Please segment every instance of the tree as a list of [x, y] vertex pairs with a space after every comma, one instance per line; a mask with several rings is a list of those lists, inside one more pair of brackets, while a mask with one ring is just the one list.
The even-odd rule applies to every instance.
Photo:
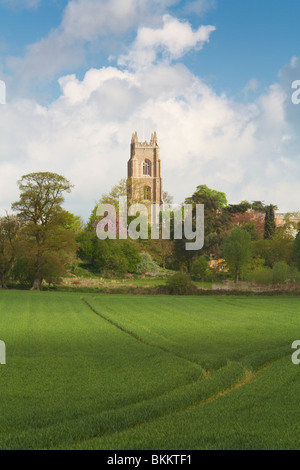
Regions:
[[205, 196], [209, 199], [213, 199], [216, 201], [217, 205], [217, 209], [222, 209], [226, 207], [228, 203], [227, 200], [226, 196], [224, 192], [220, 192], [209, 188], [205, 185], [198, 185], [196, 189], [191, 198], [187, 198], [186, 203], [190, 203], [194, 202], [197, 197], [200, 196]]
[[153, 260], [150, 254], [144, 251], [143, 250], [140, 254], [140, 259], [139, 263], [136, 268], [136, 272], [139, 274], [151, 273], [156, 273], [159, 271], [159, 267], [157, 263]]
[[300, 232], [299, 230], [294, 241], [293, 248], [293, 254], [296, 265], [298, 270], [300, 271]]
[[180, 271], [171, 276], [167, 279], [167, 285], [170, 293], [174, 295], [184, 295], [193, 294], [196, 290], [195, 286], [192, 281], [190, 277], [187, 273]]
[[0, 218], [0, 271], [1, 275], [0, 284], [2, 288], [7, 289], [7, 276], [9, 271], [12, 267], [16, 254], [16, 249], [17, 237], [20, 226], [20, 222], [16, 216], [5, 215], [7, 216]]
[[265, 219], [264, 238], [267, 239], [271, 239], [273, 236], [275, 232], [276, 227], [275, 220], [275, 212], [276, 206], [275, 206], [271, 204], [271, 205], [265, 207]]
[[282, 261], [290, 265], [293, 263], [293, 252], [294, 242], [293, 238], [284, 231], [276, 230], [275, 235], [270, 239], [261, 239], [254, 241], [253, 245], [254, 249], [254, 257], [260, 258], [264, 260], [265, 266], [272, 268], [278, 262]]
[[[45, 276], [45, 271], [46, 261], [55, 257], [56, 263], [60, 259], [66, 259], [67, 253], [74, 252], [76, 246], [75, 241], [75, 234], [64, 226], [67, 222], [65, 214], [61, 206], [64, 200], [64, 193], [70, 193], [72, 186], [69, 181], [62, 176], [54, 173], [46, 172], [28, 174], [22, 177], [18, 184], [21, 193], [19, 201], [12, 204], [12, 209], [18, 212], [18, 216], [24, 223], [22, 234], [27, 251], [26, 255], [31, 257], [34, 272], [32, 289], [40, 290], [42, 281]], [[58, 263], [61, 271], [61, 263]]]
[[234, 276], [234, 281], [238, 282], [246, 268], [249, 262], [252, 252], [252, 246], [250, 234], [245, 230], [236, 226], [225, 240], [223, 248], [225, 259], [230, 269]]
[[251, 204], [247, 201], [243, 201], [239, 204], [237, 204], [231, 205], [233, 204], [228, 205], [226, 209], [232, 214], [240, 213], [242, 214], [246, 212], [250, 209], [251, 209]]
[[[204, 204], [204, 246], [201, 253], [207, 255], [213, 254], [218, 257], [222, 257], [222, 247], [224, 239], [227, 235], [227, 232], [230, 228], [230, 214], [226, 209], [227, 200], [225, 194], [208, 188], [204, 185], [197, 187], [197, 191], [195, 191], [191, 197], [187, 198], [185, 202], [193, 205], [193, 231], [195, 228], [195, 216], [194, 218], [196, 204]], [[194, 258], [200, 253], [185, 250], [185, 244], [186, 240], [176, 240], [176, 250], [181, 268], [186, 268], [190, 271]]]
[[265, 211], [265, 207], [266, 207], [264, 203], [261, 201], [252, 201], [252, 202], [251, 206], [252, 210], [256, 211], [263, 212]]
[[200, 256], [193, 262], [191, 270], [191, 274], [198, 277], [202, 280], [206, 280], [209, 270], [209, 264], [205, 257], [204, 256]]
[[[242, 228], [246, 228], [252, 232], [252, 238], [254, 239], [257, 237], [262, 238], [264, 235], [264, 216], [262, 212], [252, 210], [248, 210], [243, 213], [231, 213], [231, 220], [233, 224]], [[253, 224], [255, 229], [253, 231]]]

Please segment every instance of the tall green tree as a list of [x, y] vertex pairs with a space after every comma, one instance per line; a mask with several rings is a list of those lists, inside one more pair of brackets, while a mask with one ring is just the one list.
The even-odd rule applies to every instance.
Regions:
[[62, 267], [62, 260], [66, 258], [67, 253], [73, 252], [76, 248], [75, 237], [75, 233], [65, 227], [66, 221], [66, 217], [62, 207], [64, 200], [64, 194], [70, 192], [72, 187], [71, 183], [64, 177], [55, 173], [47, 172], [40, 172], [28, 174], [22, 177], [18, 184], [20, 191], [20, 196], [19, 200], [12, 204], [12, 209], [18, 212], [18, 217], [24, 222], [24, 228], [22, 232], [25, 247], [32, 263], [33, 277], [32, 289], [40, 290], [42, 281], [45, 276], [46, 267], [48, 266], [48, 273], [53, 267], [55, 263], [60, 271]]
[[223, 248], [225, 259], [228, 265], [231, 272], [233, 273], [235, 282], [238, 282], [242, 276], [250, 260], [252, 252], [252, 248], [251, 237], [249, 233], [245, 230], [241, 228], [237, 227], [231, 231], [230, 235], [226, 238], [224, 243]]
[[[198, 186], [198, 187], [191, 197], [187, 198], [185, 202], [193, 205], [194, 208], [198, 204], [204, 204], [204, 246], [200, 254], [208, 256], [212, 254], [218, 257], [222, 257], [222, 247], [224, 239], [227, 235], [231, 225], [231, 215], [226, 209], [227, 202], [226, 195], [215, 190], [213, 190], [204, 185]], [[187, 252], [185, 249], [185, 244], [186, 240], [176, 240], [176, 252], [182, 259], [179, 263], [181, 267], [183, 263], [189, 272], [194, 260], [200, 253], [191, 251]], [[193, 224], [195, 221], [195, 218], [193, 214]], [[195, 208], [192, 213], [195, 214]], [[195, 229], [195, 224], [194, 224], [193, 229]]]
[[294, 260], [296, 264], [298, 270], [300, 271], [300, 232], [299, 230], [294, 241], [293, 250]]
[[267, 239], [271, 239], [275, 233], [276, 226], [275, 221], [275, 212], [276, 206], [275, 206], [271, 204], [271, 205], [265, 207], [265, 219], [264, 238]]
[[13, 265], [15, 259], [17, 248], [17, 237], [20, 227], [20, 222], [16, 216], [7, 215], [0, 218], [0, 276], [1, 274], [0, 282], [0, 286], [5, 289], [7, 288], [7, 277], [9, 272]]

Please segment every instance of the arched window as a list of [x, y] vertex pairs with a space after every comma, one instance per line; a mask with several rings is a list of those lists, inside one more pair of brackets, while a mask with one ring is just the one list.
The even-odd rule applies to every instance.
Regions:
[[143, 163], [143, 175], [151, 176], [151, 163], [147, 158]]
[[152, 197], [151, 192], [151, 188], [149, 186], [145, 186], [144, 189], [144, 200], [148, 200], [151, 201]]

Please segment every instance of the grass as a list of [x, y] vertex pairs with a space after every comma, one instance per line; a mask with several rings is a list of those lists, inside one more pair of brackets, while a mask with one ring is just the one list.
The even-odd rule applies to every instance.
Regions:
[[0, 296], [0, 339], [6, 342], [8, 364], [0, 367], [1, 396], [0, 405], [0, 449], [183, 449], [285, 449], [298, 448], [297, 440], [300, 430], [298, 396], [299, 370], [291, 361], [291, 343], [300, 336], [299, 297], [196, 297], [99, 295], [56, 292], [1, 291]]

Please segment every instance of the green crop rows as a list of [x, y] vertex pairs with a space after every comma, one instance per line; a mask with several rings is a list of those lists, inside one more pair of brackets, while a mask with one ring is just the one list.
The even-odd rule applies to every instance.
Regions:
[[300, 367], [291, 362], [291, 343], [300, 337], [300, 299], [296, 297], [207, 297], [100, 295], [70, 293], [2, 291], [0, 295], [0, 339], [6, 343], [7, 364], [0, 366], [1, 395], [0, 402], [0, 449], [147, 449], [151, 450], [224, 449], [299, 449], [300, 421], [299, 393], [300, 385]]

